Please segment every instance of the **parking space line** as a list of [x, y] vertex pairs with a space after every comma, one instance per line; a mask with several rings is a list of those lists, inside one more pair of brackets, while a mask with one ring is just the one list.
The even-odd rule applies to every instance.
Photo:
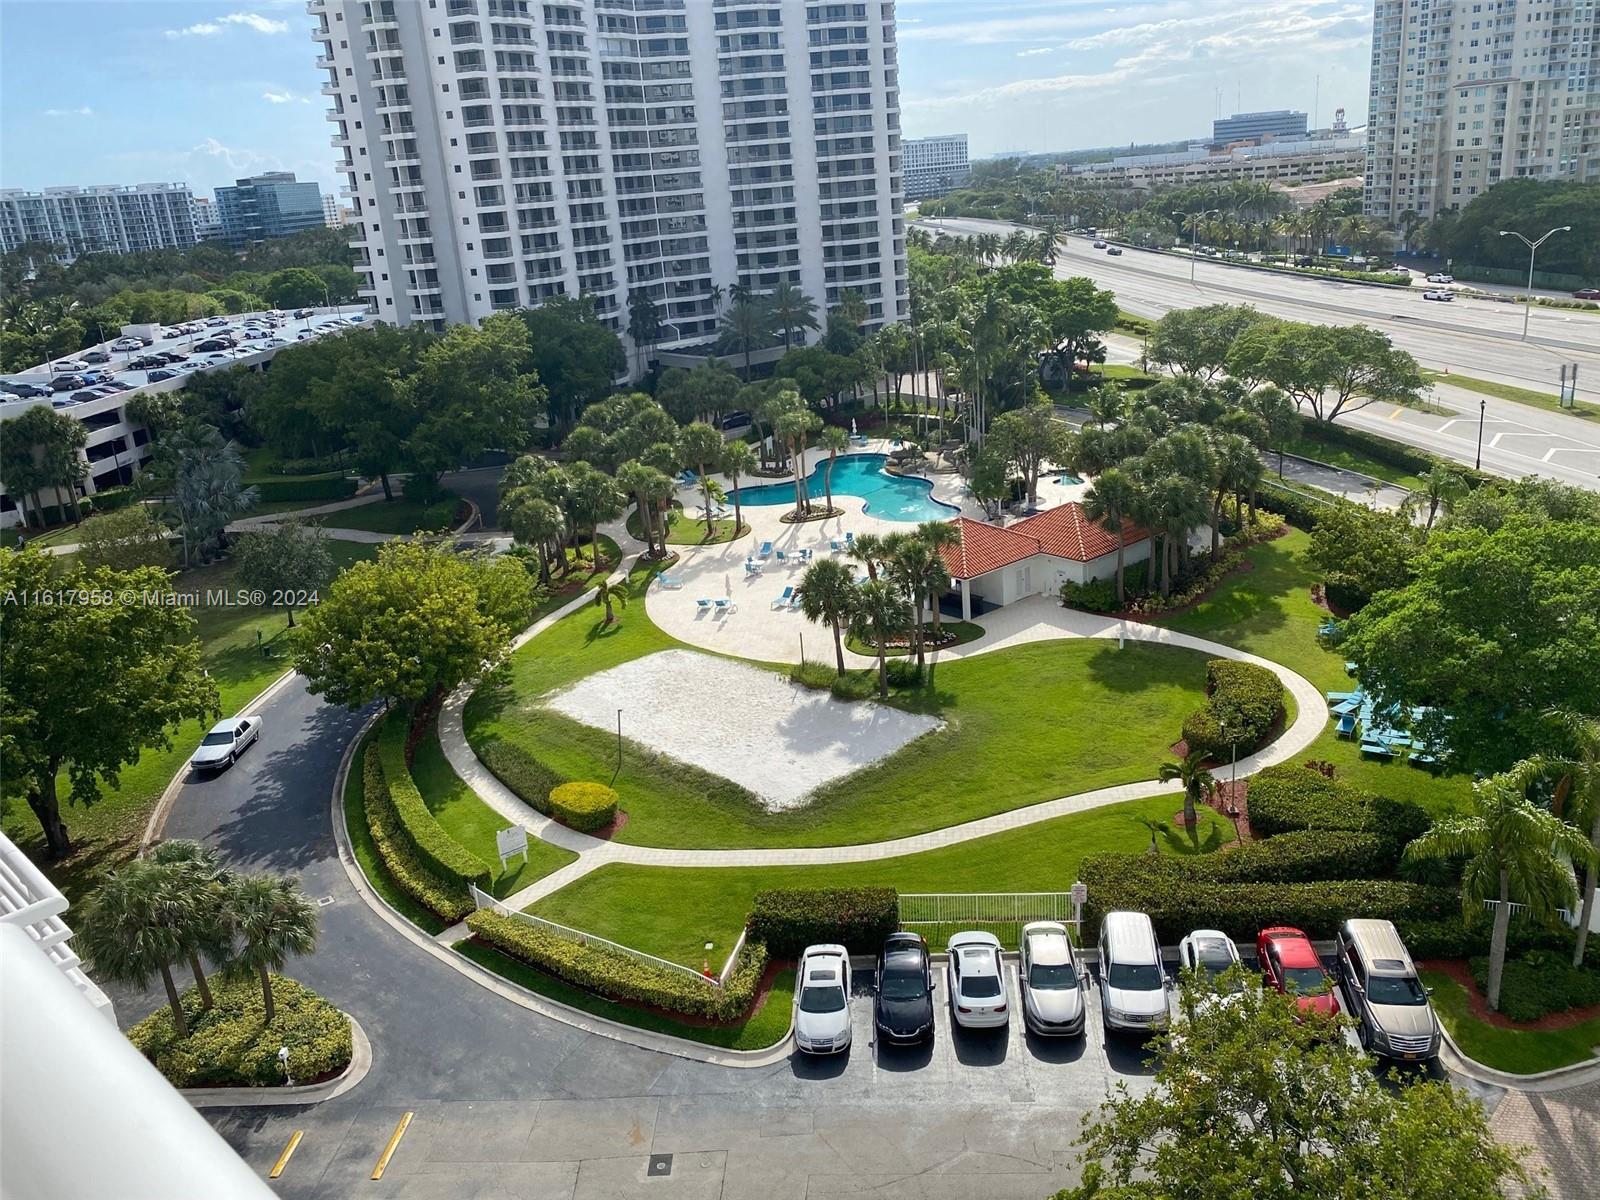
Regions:
[[304, 1130], [295, 1130], [271, 1169], [268, 1176], [269, 1179], [276, 1179], [280, 1176], [303, 1138]]
[[400, 1119], [382, 1154], [377, 1162], [370, 1178], [375, 1181], [381, 1179], [391, 1159], [414, 1116], [414, 1112], [408, 1110]]

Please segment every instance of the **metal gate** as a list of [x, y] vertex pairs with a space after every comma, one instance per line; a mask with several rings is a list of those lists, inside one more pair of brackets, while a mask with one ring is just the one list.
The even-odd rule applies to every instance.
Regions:
[[1022, 926], [1034, 921], [1059, 921], [1078, 929], [1080, 912], [1070, 892], [1037, 892], [1033, 893], [965, 893], [899, 894], [900, 923], [903, 927], [923, 934], [935, 950], [939, 949], [944, 938], [953, 933], [966, 930], [980, 930], [993, 933], [1007, 946], [1016, 946]]

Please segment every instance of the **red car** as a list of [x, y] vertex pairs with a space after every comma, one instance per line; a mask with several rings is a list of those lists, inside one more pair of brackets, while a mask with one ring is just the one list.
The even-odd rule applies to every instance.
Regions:
[[1600, 288], [1584, 288], [1576, 291], [1572, 294], [1575, 298], [1583, 300], [1600, 300]]
[[1274, 927], [1260, 931], [1257, 941], [1257, 953], [1265, 983], [1281, 993], [1296, 995], [1300, 1011], [1313, 1011], [1330, 1017], [1339, 1011], [1338, 1001], [1333, 991], [1332, 981], [1307, 936], [1298, 928]]

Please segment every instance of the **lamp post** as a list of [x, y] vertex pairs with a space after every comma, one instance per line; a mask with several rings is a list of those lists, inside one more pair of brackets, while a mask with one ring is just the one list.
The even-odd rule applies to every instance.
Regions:
[[1533, 299], [1532, 295], [1535, 253], [1541, 244], [1556, 233], [1571, 231], [1571, 226], [1564, 226], [1551, 229], [1537, 239], [1531, 241], [1519, 232], [1508, 230], [1498, 231], [1498, 236], [1513, 236], [1529, 248], [1528, 295], [1525, 299], [1523, 340], [1527, 339]]
[[1486, 397], [1480, 397], [1480, 420], [1478, 428], [1477, 445], [1475, 460], [1475, 470], [1481, 470], [1481, 455], [1486, 408]]
[[1183, 222], [1189, 222], [1191, 233], [1191, 283], [1195, 283], [1195, 271], [1197, 255], [1198, 222], [1201, 218], [1219, 214], [1220, 208], [1202, 211], [1192, 212], [1174, 212], [1172, 215], [1180, 219], [1180, 233]]

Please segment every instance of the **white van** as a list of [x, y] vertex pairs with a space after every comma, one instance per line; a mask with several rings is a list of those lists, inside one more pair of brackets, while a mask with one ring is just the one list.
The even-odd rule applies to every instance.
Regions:
[[1149, 917], [1144, 913], [1117, 911], [1106, 914], [1101, 923], [1099, 936], [1102, 1018], [1106, 1031], [1143, 1032], [1166, 1027], [1169, 1019], [1168, 982], [1162, 966], [1159, 944]]

